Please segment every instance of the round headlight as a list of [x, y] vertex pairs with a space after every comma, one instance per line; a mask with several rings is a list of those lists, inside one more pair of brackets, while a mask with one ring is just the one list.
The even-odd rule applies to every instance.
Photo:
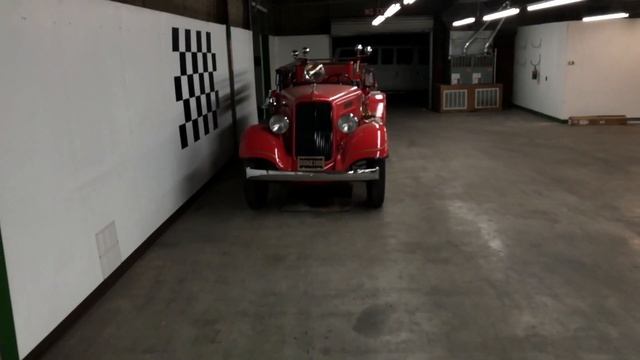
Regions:
[[282, 134], [286, 132], [288, 130], [289, 126], [289, 121], [287, 117], [282, 115], [276, 114], [271, 117], [269, 121], [269, 127], [272, 132], [276, 134]]
[[338, 122], [338, 128], [344, 133], [349, 133], [354, 132], [358, 125], [358, 119], [352, 114], [341, 116]]

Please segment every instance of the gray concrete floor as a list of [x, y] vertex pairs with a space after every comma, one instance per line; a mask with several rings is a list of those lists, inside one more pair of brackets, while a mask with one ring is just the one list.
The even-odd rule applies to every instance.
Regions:
[[[640, 127], [593, 127], [571, 128], [516, 109], [499, 113], [440, 115], [417, 109], [395, 109], [390, 114], [392, 157], [388, 163], [387, 201], [383, 209], [373, 212], [357, 205], [283, 209], [300, 195], [288, 193], [263, 212], [250, 212], [243, 203], [238, 170], [226, 171], [132, 268], [44, 357], [55, 359], [474, 359], [638, 359], [640, 350]], [[355, 187], [356, 204], [363, 195], [360, 187]]]

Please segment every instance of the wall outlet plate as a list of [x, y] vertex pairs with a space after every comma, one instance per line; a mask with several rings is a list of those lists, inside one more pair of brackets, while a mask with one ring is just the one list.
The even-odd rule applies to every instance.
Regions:
[[97, 248], [102, 270], [103, 278], [105, 278], [119, 266], [122, 261], [122, 257], [118, 239], [115, 221], [113, 221], [95, 235]]

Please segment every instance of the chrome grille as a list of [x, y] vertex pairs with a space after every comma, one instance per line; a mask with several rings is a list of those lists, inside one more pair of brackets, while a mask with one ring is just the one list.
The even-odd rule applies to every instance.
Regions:
[[332, 158], [333, 142], [332, 115], [332, 108], [330, 103], [316, 102], [298, 104], [296, 108], [295, 127], [295, 152], [296, 156], [321, 156], [328, 160]]

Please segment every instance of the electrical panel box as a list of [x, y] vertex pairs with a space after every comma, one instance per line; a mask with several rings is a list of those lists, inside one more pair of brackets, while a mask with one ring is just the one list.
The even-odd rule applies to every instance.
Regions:
[[459, 84], [465, 85], [480, 84], [487, 84], [494, 83], [494, 71], [495, 57], [494, 53], [489, 55], [465, 55], [451, 56], [450, 61], [450, 77], [452, 85]]

